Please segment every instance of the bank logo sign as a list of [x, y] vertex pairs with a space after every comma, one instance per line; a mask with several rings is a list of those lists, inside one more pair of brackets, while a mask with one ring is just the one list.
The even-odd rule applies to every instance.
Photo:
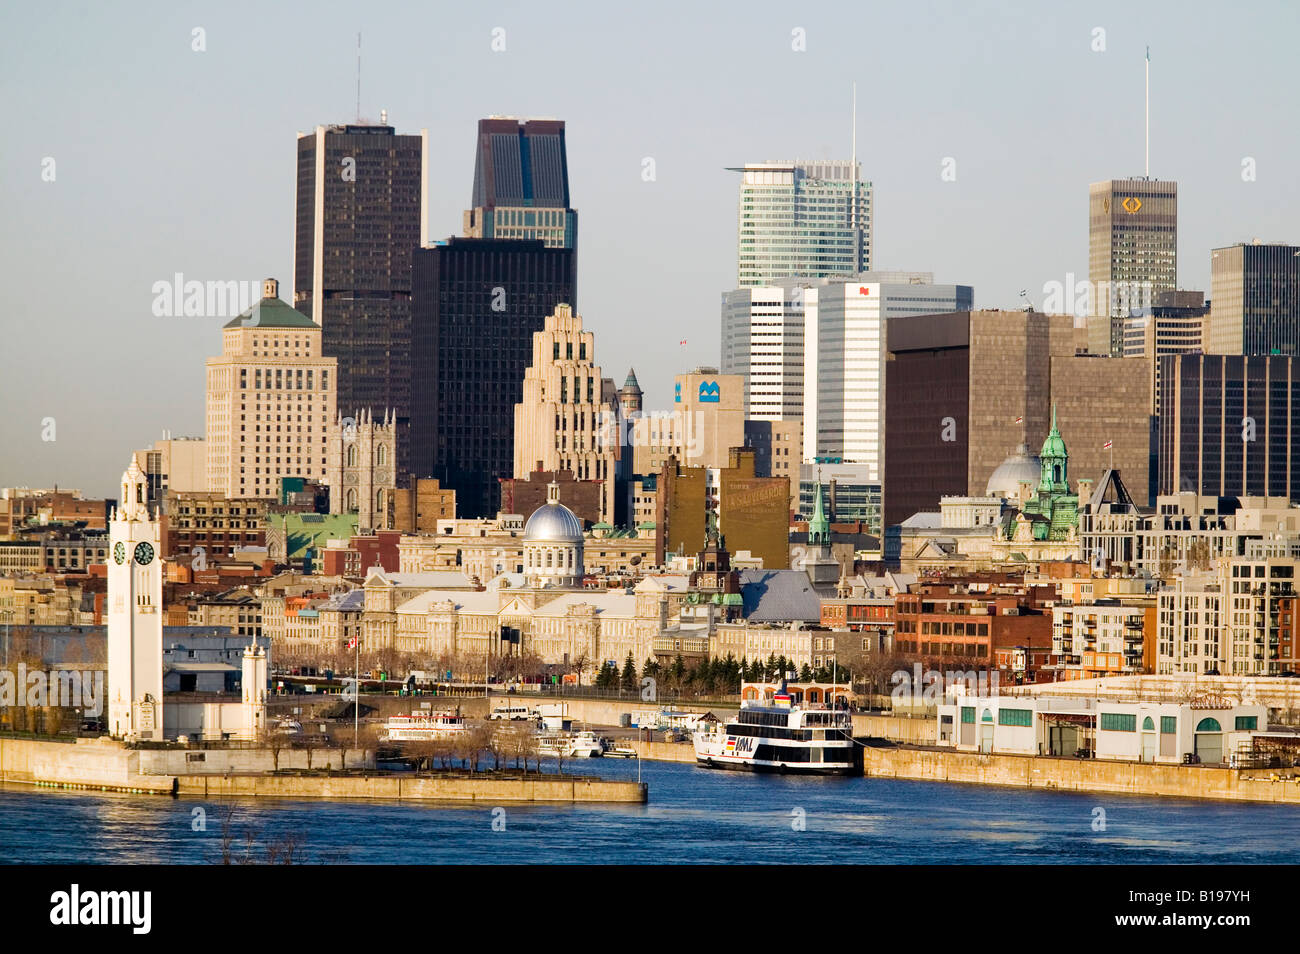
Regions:
[[701, 403], [720, 403], [720, 385], [715, 381], [704, 381], [699, 384], [698, 391], [698, 401]]
[[1135, 214], [1142, 208], [1142, 201], [1133, 195], [1124, 199], [1121, 205], [1125, 212], [1131, 214]]

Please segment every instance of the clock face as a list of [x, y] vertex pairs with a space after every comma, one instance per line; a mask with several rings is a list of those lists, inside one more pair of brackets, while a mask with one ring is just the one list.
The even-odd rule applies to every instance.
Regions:
[[125, 544], [119, 541], [115, 544], [113, 552], [114, 558], [117, 564], [122, 565], [126, 558], [126, 551]]
[[134, 550], [134, 561], [141, 565], [147, 565], [152, 562], [154, 555], [153, 547], [148, 543], [139, 543]]

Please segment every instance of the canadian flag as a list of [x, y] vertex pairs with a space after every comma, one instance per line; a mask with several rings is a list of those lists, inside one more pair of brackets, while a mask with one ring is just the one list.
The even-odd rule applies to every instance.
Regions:
[[1104, 449], [1111, 449], [1113, 446], [1113, 441], [1109, 440], [1103, 445]]
[[356, 648], [358, 642], [357, 637], [354, 636], [348, 640], [347, 647], [350, 651]]
[[870, 295], [870, 288], [866, 286], [859, 286], [859, 295]]

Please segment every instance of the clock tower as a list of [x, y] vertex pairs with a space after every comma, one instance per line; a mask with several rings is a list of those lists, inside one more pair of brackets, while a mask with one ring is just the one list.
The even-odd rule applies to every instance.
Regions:
[[157, 514], [149, 511], [146, 476], [134, 461], [123, 475], [120, 501], [110, 518], [110, 552], [107, 565], [109, 734], [115, 737], [160, 741], [163, 737], [162, 688], [162, 599], [161, 530]]

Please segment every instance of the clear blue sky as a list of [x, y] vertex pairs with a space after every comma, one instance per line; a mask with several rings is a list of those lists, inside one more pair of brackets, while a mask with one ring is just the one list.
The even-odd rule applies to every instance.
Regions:
[[[555, 116], [567, 120], [572, 197], [580, 213], [580, 303], [606, 374], [619, 381], [634, 364], [651, 408], [666, 405], [674, 372], [718, 361], [718, 297], [735, 282], [736, 177], [723, 167], [763, 159], [846, 157], [850, 146], [850, 83], [858, 81], [858, 154], [876, 189], [876, 258], [879, 266], [931, 270], [938, 280], [973, 284], [979, 307], [1017, 307], [1020, 290], [1087, 273], [1087, 188], [1089, 181], [1142, 174], [1143, 50], [1152, 48], [1152, 175], [1180, 183], [1180, 286], [1207, 287], [1210, 249], [1244, 239], [1298, 241], [1296, 67], [1300, 3], [1020, 3], [652, 4], [570, 3], [9, 3], [0, 14], [0, 222], [0, 276], [7, 296], [0, 321], [0, 485], [69, 486], [111, 496], [130, 452], [161, 436], [204, 433], [204, 358], [220, 352], [219, 319], [154, 318], [151, 285], [178, 272], [197, 280], [252, 280], [274, 275], [291, 284], [295, 133], [354, 117], [356, 32], [363, 32], [362, 114], [376, 120], [382, 107], [401, 133], [431, 129], [430, 235], [458, 235], [471, 187], [475, 121], [490, 114]], [[1257, 162], [1257, 181], [1243, 183], [1240, 163], [1248, 155]], [[957, 161], [956, 182], [939, 178], [945, 156]], [[655, 158], [657, 181], [641, 180], [642, 158]], [[491, 51], [493, 28], [505, 28], [506, 52]], [[46, 156], [56, 159], [56, 181], [40, 179]], [[206, 31], [206, 52], [190, 49], [196, 26]], [[1091, 51], [1095, 27], [1105, 29], [1105, 52]], [[806, 52], [792, 51], [793, 29], [806, 32]], [[55, 418], [56, 441], [41, 440], [46, 417]]]

